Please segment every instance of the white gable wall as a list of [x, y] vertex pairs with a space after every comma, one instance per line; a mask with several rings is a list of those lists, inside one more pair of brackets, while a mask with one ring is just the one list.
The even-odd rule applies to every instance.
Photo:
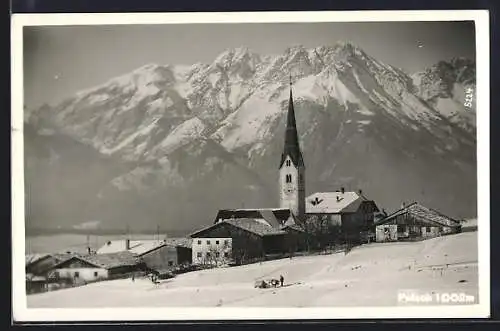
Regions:
[[[192, 247], [192, 263], [197, 265], [210, 264], [224, 264], [229, 262], [232, 256], [232, 238], [227, 237], [225, 238], [193, 238]], [[219, 256], [215, 256], [218, 252]]]

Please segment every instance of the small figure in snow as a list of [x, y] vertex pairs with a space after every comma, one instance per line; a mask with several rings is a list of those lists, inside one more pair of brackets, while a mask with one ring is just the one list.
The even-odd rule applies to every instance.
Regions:
[[135, 282], [135, 275], [136, 274], [132, 273], [132, 282]]
[[281, 287], [282, 287], [284, 283], [284, 279], [283, 275], [280, 275], [280, 281]]

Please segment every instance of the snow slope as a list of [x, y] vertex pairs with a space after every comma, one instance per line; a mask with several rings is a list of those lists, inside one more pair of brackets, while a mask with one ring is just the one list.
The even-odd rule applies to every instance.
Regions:
[[[106, 281], [85, 286], [28, 296], [28, 307], [74, 307], [152, 307], [175, 306], [225, 307], [262, 306], [285, 307], [340, 306], [379, 306], [396, 305], [398, 290], [417, 289], [425, 293], [438, 292], [459, 292], [478, 297], [477, 255], [477, 232], [468, 232], [412, 243], [374, 243], [355, 248], [347, 255], [342, 254], [300, 257], [272, 261], [237, 267], [199, 271], [180, 275], [173, 279], [166, 280], [156, 287], [147, 279]], [[273, 289], [254, 289], [254, 282], [261, 279], [277, 278], [284, 275], [286, 287]]]

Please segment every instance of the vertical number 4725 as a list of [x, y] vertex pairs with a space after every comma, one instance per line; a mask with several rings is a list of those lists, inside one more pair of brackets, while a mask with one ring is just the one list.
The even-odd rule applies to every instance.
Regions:
[[465, 93], [465, 95], [464, 106], [468, 108], [472, 108], [472, 103], [474, 94], [474, 90], [473, 89], [469, 87], [470, 88], [466, 88]]

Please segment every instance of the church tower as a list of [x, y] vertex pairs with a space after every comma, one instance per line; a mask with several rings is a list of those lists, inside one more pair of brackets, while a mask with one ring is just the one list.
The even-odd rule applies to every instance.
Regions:
[[290, 76], [290, 91], [284, 147], [279, 168], [279, 180], [280, 208], [290, 208], [295, 216], [302, 220], [305, 215], [305, 167], [301, 151], [300, 150], [295, 118], [292, 91], [292, 82]]

